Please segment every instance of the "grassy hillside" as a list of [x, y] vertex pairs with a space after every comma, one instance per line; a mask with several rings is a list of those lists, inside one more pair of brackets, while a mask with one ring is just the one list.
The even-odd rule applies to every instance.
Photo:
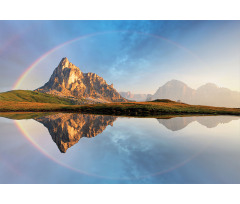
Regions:
[[88, 113], [106, 114], [111, 115], [147, 116], [171, 115], [176, 115], [197, 114], [226, 115], [240, 115], [240, 108], [232, 108], [214, 107], [210, 106], [190, 105], [168, 100], [169, 101], [164, 101], [156, 102], [158, 101], [143, 102], [127, 102], [117, 103], [97, 104], [93, 104], [77, 106], [68, 106], [61, 108], [65, 111], [70, 111]]
[[[55, 115], [59, 113], [60, 112], [0, 112], [0, 117], [4, 117], [10, 119], [19, 120], [32, 119], [36, 119], [42, 117], [51, 115]], [[148, 118], [167, 119], [169, 119], [177, 117], [192, 117], [194, 116], [192, 115], [186, 114], [188, 115], [168, 115], [150, 116], [135, 116], [133, 117]], [[71, 113], [74, 114], [83, 114], [81, 113]], [[121, 117], [130, 117], [128, 116], [118, 116]], [[193, 117], [199, 116], [197, 115], [193, 115], [195, 116]], [[202, 116], [203, 115], [199, 115], [200, 116]], [[69, 114], [68, 112], [67, 114]]]
[[71, 99], [63, 98], [47, 94], [32, 91], [16, 90], [3, 93], [0, 93], [0, 112], [73, 112], [95, 114], [99, 114], [125, 116], [135, 116], [152, 117], [162, 115], [197, 115], [201, 114], [222, 115], [240, 115], [240, 108], [229, 108], [206, 106], [195, 105], [191, 105], [180, 103], [166, 99], [159, 99], [154, 101], [144, 102], [119, 102], [111, 103], [93, 104], [77, 105], [73, 105], [74, 102]]
[[240, 108], [229, 108], [217, 107], [205, 106], [191, 105], [168, 101], [166, 102], [129, 102], [113, 103], [99, 104], [77, 105], [71, 105], [43, 103], [23, 102], [12, 102], [0, 101], [0, 112], [74, 112], [78, 113], [101, 114], [107, 115], [126, 116], [149, 116], [153, 117], [161, 115], [198, 115], [202, 114], [219, 115], [240, 115]]
[[3, 117], [16, 120], [29, 119], [33, 119], [41, 117], [50, 115], [55, 114], [57, 113], [47, 112], [0, 112], [0, 117]]
[[71, 105], [74, 103], [69, 99], [63, 98], [55, 96], [48, 94], [33, 91], [23, 90], [12, 90], [14, 91], [3, 92], [5, 93], [0, 93], [0, 101], [4, 101], [23, 102], [31, 102], [46, 103], [63, 104], [67, 105]]

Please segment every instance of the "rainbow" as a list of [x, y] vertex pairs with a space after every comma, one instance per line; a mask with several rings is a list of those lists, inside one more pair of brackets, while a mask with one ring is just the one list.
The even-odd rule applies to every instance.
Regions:
[[79, 40], [93, 36], [99, 34], [97, 33], [93, 33], [95, 34], [84, 35], [86, 36], [81, 36], [65, 42], [51, 49], [42, 55], [36, 60], [27, 68], [26, 69], [20, 76], [14, 84], [12, 88], [13, 89], [18, 89], [21, 84], [30, 72], [42, 61], [50, 55], [56, 51], [63, 47]]
[[48, 153], [34, 141], [30, 135], [24, 128], [19, 121], [15, 120], [14, 122], [16, 126], [26, 139], [37, 149], [44, 155], [49, 159], [60, 165], [76, 172], [90, 176], [100, 177], [101, 178], [100, 176], [94, 174], [90, 174], [86, 172], [80, 170], [72, 167], [66, 164], [59, 161], [52, 156]]
[[[195, 58], [202, 62], [202, 60], [190, 50], [174, 41], [168, 39], [158, 35], [143, 33], [144, 32], [128, 31], [121, 30], [117, 31], [111, 31], [94, 33], [78, 37], [65, 42], [49, 50], [42, 55], [37, 59], [28, 67], [26, 69], [20, 76], [14, 84], [12, 88], [13, 89], [19, 89], [20, 86], [25, 79], [28, 75], [36, 66], [50, 55], [61, 48], [65, 46], [83, 39], [99, 35], [115, 33], [135, 33], [140, 35], [144, 35], [163, 40], [185, 51]], [[57, 160], [46, 152], [46, 151], [35, 142], [30, 135], [24, 128], [19, 121], [15, 121], [15, 124], [20, 131], [27, 140], [37, 149], [44, 155], [51, 160], [60, 165], [79, 173], [91, 176], [102, 178], [112, 179], [131, 180], [131, 178], [111, 178], [94, 174], [91, 174], [72, 167]], [[199, 152], [188, 159], [170, 168], [154, 174], [142, 176], [140, 178], [146, 177], [149, 176], [159, 175], [173, 170], [185, 164], [191, 160], [198, 155], [199, 155], [200, 152]]]
[[115, 33], [135, 33], [140, 35], [144, 35], [159, 39], [163, 40], [185, 51], [197, 59], [201, 62], [203, 61], [195, 54], [192, 51], [181, 45], [176, 42], [173, 41], [161, 36], [158, 35], [143, 33], [144, 32], [128, 31], [121, 30], [123, 31], [111, 31], [94, 33], [78, 37], [65, 42], [49, 50], [37, 59], [28, 67], [26, 69], [20, 76], [14, 84], [12, 88], [13, 89], [19, 89], [20, 86], [29, 73], [41, 62], [45, 59], [50, 55], [61, 48], [62, 48], [65, 46], [80, 40], [95, 36], [99, 35]]
[[148, 174], [132, 178], [116, 177], [101, 176], [96, 174], [92, 174], [70, 166], [56, 159], [52, 156], [49, 154], [32, 139], [30, 135], [22, 126], [18, 120], [14, 121], [16, 125], [27, 140], [37, 149], [48, 158], [58, 164], [73, 171], [89, 176], [93, 176], [94, 177], [107, 179], [112, 180], [135, 180], [149, 177], [162, 175], [163, 174], [168, 173], [187, 164], [189, 162], [200, 155], [210, 146], [213, 141], [209, 141], [205, 144], [203, 146], [200, 150], [194, 153], [194, 154], [180, 162], [170, 167], [165, 169], [158, 172]]

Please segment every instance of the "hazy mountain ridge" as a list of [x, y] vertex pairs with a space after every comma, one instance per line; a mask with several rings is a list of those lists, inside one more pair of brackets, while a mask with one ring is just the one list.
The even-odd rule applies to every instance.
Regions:
[[153, 95], [149, 95], [146, 100], [164, 99], [168, 99], [176, 101], [180, 100], [182, 102], [195, 105], [207, 105], [212, 106], [235, 107], [240, 107], [240, 92], [235, 91], [231, 91], [230, 89], [219, 87], [216, 85], [212, 83], [208, 83], [202, 86], [197, 89], [196, 90], [189, 87], [189, 86], [182, 82], [177, 80], [171, 80], [162, 86], [158, 88], [158, 90]]
[[113, 87], [113, 85], [108, 85], [105, 80], [101, 77], [94, 73], [83, 73], [80, 69], [70, 62], [69, 62], [67, 58], [63, 58], [59, 64], [55, 69], [48, 82], [43, 86], [35, 90], [37, 91], [50, 94], [61, 96], [76, 98], [89, 98], [97, 100], [101, 102], [123, 102], [127, 100], [120, 95]]
[[155, 94], [152, 96], [152, 100], [158, 99], [168, 99], [176, 101], [179, 100], [185, 101], [182, 99], [186, 99], [186, 98], [191, 100], [193, 97], [195, 93], [195, 90], [189, 87], [184, 83], [180, 81], [176, 80], [172, 80], [168, 82], [161, 87], [159, 87]]
[[120, 95], [125, 98], [129, 100], [140, 101], [146, 101], [148, 94], [134, 94], [129, 91], [127, 92], [119, 92]]
[[168, 119], [157, 119], [159, 123], [166, 127], [168, 129], [174, 131], [178, 131], [185, 128], [186, 127], [191, 123], [195, 121], [204, 126], [207, 128], [213, 128], [219, 125], [219, 124], [223, 124], [228, 123], [233, 120], [239, 120], [239, 117], [231, 116], [207, 116], [209, 117], [201, 116], [196, 116], [194, 117], [176, 117]]

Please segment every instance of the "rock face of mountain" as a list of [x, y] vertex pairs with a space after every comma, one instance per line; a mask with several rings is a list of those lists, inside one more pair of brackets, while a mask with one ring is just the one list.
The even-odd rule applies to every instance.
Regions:
[[87, 98], [98, 99], [103, 102], [123, 102], [127, 100], [120, 95], [113, 87], [113, 85], [108, 85], [105, 80], [101, 77], [94, 73], [83, 73], [80, 69], [70, 62], [69, 62], [67, 58], [63, 58], [59, 64], [55, 69], [48, 82], [43, 86], [37, 89], [36, 91], [52, 94], [60, 96], [78, 98]]
[[129, 91], [127, 92], [119, 92], [120, 95], [125, 98], [129, 100], [140, 101], [146, 101], [147, 95], [148, 94], [134, 94]]
[[209, 83], [204, 85], [200, 87], [196, 90], [192, 89], [182, 82], [177, 80], [171, 80], [158, 89], [154, 95], [148, 95], [147, 100], [146, 98], [147, 101], [151, 100], [160, 99], [168, 99], [176, 101], [180, 100], [182, 102], [195, 105], [206, 105], [213, 106], [232, 107], [236, 108], [240, 107], [240, 92], [232, 91], [226, 88], [217, 87], [215, 84]]
[[110, 116], [90, 115], [78, 114], [74, 114], [58, 113], [60, 114], [41, 117], [35, 120], [43, 124], [48, 130], [53, 140], [57, 145], [59, 149], [64, 154], [67, 150], [69, 148], [75, 144], [83, 137], [89, 138], [94, 137], [103, 132], [108, 125], [113, 125], [113, 123], [116, 119], [116, 117]]

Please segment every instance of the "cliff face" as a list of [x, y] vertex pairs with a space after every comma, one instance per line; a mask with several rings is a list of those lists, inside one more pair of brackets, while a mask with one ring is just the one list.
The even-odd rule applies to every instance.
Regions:
[[119, 101], [123, 102], [127, 100], [120, 95], [113, 87], [113, 85], [108, 85], [105, 80], [101, 77], [94, 73], [84, 73], [77, 67], [70, 62], [69, 62], [67, 58], [63, 58], [57, 67], [54, 71], [48, 82], [43, 86], [37, 89], [36, 91], [53, 94], [55, 95], [68, 97], [79, 98], [89, 98], [98, 99], [103, 102], [115, 102]]
[[59, 149], [64, 154], [67, 150], [69, 148], [75, 144], [83, 137], [87, 137], [89, 138], [94, 137], [103, 132], [108, 125], [113, 125], [113, 123], [116, 119], [116, 117], [111, 116], [89, 115], [78, 114], [74, 114], [58, 113], [60, 114], [41, 117], [35, 120], [43, 124], [48, 130], [53, 140], [57, 145]]

